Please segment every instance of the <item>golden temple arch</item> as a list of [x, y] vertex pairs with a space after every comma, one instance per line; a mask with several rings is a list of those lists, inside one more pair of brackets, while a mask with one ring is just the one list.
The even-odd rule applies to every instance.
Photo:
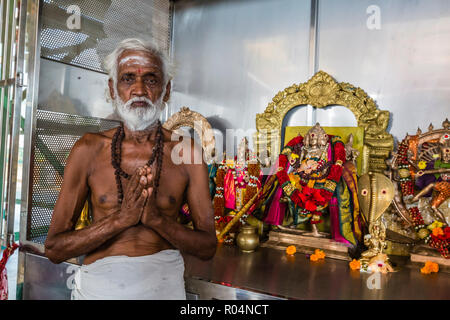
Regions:
[[272, 141], [281, 141], [283, 126], [283, 119], [290, 110], [302, 105], [310, 105], [317, 108], [324, 108], [328, 106], [337, 105], [345, 106], [352, 111], [356, 118], [358, 127], [364, 128], [364, 143], [362, 155], [362, 174], [369, 172], [378, 172], [383, 173], [387, 168], [386, 161], [393, 149], [394, 141], [392, 135], [387, 132], [390, 116], [389, 111], [378, 109], [373, 99], [369, 97], [365, 91], [360, 88], [346, 82], [338, 83], [326, 72], [319, 71], [308, 81], [299, 85], [295, 84], [277, 93], [263, 113], [256, 115], [256, 125], [255, 146], [259, 152], [262, 146], [279, 154], [281, 147], [281, 143], [276, 146], [271, 146]]

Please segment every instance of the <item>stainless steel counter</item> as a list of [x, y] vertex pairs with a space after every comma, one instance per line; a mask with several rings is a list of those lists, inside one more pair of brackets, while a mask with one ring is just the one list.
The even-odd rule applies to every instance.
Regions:
[[317, 262], [312, 262], [303, 254], [297, 253], [293, 256], [287, 256], [284, 251], [268, 248], [258, 248], [254, 253], [243, 253], [236, 247], [220, 245], [214, 258], [208, 261], [203, 261], [191, 256], [185, 256], [186, 269], [185, 274], [187, 291], [199, 299], [269, 299], [273, 298], [302, 299], [424, 299], [450, 299], [450, 273], [441, 273], [426, 275], [420, 274], [420, 266], [405, 265], [397, 272], [385, 275], [380, 275], [380, 289], [369, 289], [368, 282], [376, 285], [376, 280], [369, 279], [370, 274], [350, 270], [347, 262], [328, 258]]

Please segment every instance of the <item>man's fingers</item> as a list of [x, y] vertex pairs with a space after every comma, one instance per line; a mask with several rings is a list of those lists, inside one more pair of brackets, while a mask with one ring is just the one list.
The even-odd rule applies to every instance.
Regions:
[[[148, 198], [149, 198], [151, 197], [153, 193], [153, 189], [155, 188], [151, 187], [148, 187], [150, 188], [145, 189], [147, 194], [148, 194]], [[148, 203], [151, 201], [146, 202]]]
[[139, 170], [138, 168], [132, 176], [131, 175], [130, 181], [127, 188], [127, 191], [130, 191], [134, 193], [134, 192], [139, 185], [139, 183], [141, 175], [139, 175]]
[[146, 172], [145, 167], [140, 167], [142, 168], [138, 168], [138, 174], [142, 176], [143, 174], [144, 176]]
[[134, 191], [135, 199], [138, 199], [141, 195], [142, 191], [145, 190], [145, 189], [147, 185], [147, 178], [144, 176], [140, 176], [139, 182], [138, 185]]
[[153, 187], [153, 176], [152, 174], [148, 174], [146, 177], [147, 182], [147, 186], [149, 187]]
[[139, 196], [136, 201], [137, 206], [143, 207], [148, 196], [148, 191], [145, 189], [144, 189], [140, 192]]

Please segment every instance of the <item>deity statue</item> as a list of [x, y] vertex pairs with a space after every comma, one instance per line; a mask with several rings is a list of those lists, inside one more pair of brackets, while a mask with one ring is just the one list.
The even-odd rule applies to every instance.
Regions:
[[412, 198], [412, 202], [416, 202], [422, 197], [432, 195], [430, 203], [431, 208], [439, 220], [447, 226], [447, 223], [443, 212], [439, 210], [439, 206], [450, 197], [450, 134], [443, 134], [439, 140], [440, 157], [428, 163], [420, 163], [420, 165], [424, 167], [416, 173], [416, 185], [421, 191]]
[[323, 222], [323, 216], [327, 213], [329, 214], [331, 237], [336, 241], [355, 245], [362, 240], [362, 229], [365, 221], [360, 214], [357, 194], [356, 175], [356, 169], [351, 148], [347, 148], [350, 161], [347, 161], [345, 145], [339, 136], [328, 135], [318, 123], [308, 131], [304, 138], [300, 135], [288, 142], [279, 157], [276, 173], [278, 179], [277, 190], [271, 195], [271, 204], [267, 206], [266, 214], [264, 220], [268, 224], [276, 226], [281, 229], [289, 228], [296, 229], [306, 222], [310, 223], [312, 232], [307, 234], [317, 237], [322, 237], [327, 235], [320, 233], [317, 225]]
[[[237, 155], [234, 159], [227, 159], [225, 155], [223, 160], [217, 170], [215, 180], [216, 187], [213, 202], [216, 225], [216, 233], [219, 234], [220, 232], [258, 191], [261, 187], [262, 175], [262, 171], [254, 153], [249, 150], [247, 138], [243, 138], [238, 146]], [[241, 218], [239, 223], [234, 224], [230, 234], [223, 240], [227, 243], [233, 243], [235, 233], [245, 221], [246, 217], [252, 213], [250, 209], [244, 218]]]
[[387, 245], [386, 238], [385, 240], [386, 234], [386, 229], [385, 225], [381, 221], [380, 219], [375, 222], [369, 225], [369, 233], [364, 236], [364, 242], [365, 246], [369, 248], [369, 249], [361, 254], [361, 257], [370, 259], [382, 253], [383, 249], [386, 249]]
[[450, 197], [450, 121], [444, 120], [442, 129], [435, 130], [431, 124], [427, 132], [423, 133], [419, 128], [416, 135], [407, 135], [400, 144], [392, 162], [391, 167], [394, 173], [393, 178], [398, 183], [397, 194], [394, 199], [396, 206], [402, 217], [408, 216], [420, 241], [414, 249], [416, 254], [436, 254], [422, 245], [422, 241], [430, 247], [436, 249], [443, 258], [450, 259], [450, 243], [449, 210], [446, 204]]

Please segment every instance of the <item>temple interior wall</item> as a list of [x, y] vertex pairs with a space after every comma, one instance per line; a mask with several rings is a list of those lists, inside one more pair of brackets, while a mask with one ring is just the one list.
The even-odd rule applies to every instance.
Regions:
[[[438, 128], [449, 114], [450, 88], [450, 59], [450, 3], [446, 0], [417, 0], [413, 1], [375, 0], [321, 0], [317, 1], [271, 0], [227, 1], [215, 0], [211, 1], [177, 1], [174, 6], [172, 44], [171, 53], [177, 68], [170, 105], [173, 113], [182, 106], [186, 106], [205, 115], [214, 127], [222, 131], [227, 128], [250, 130], [255, 130], [255, 115], [263, 111], [277, 92], [291, 85], [306, 82], [315, 72], [322, 70], [334, 77], [337, 82], [348, 82], [365, 90], [376, 102], [379, 109], [391, 111], [391, 118], [388, 131], [399, 141], [408, 133], [415, 133], [418, 127], [425, 131], [431, 122]], [[288, 125], [313, 125], [317, 120], [324, 126], [356, 126], [356, 121], [349, 109], [337, 106], [316, 110], [311, 107], [298, 108], [289, 114]], [[316, 13], [317, 23], [313, 21]]]

